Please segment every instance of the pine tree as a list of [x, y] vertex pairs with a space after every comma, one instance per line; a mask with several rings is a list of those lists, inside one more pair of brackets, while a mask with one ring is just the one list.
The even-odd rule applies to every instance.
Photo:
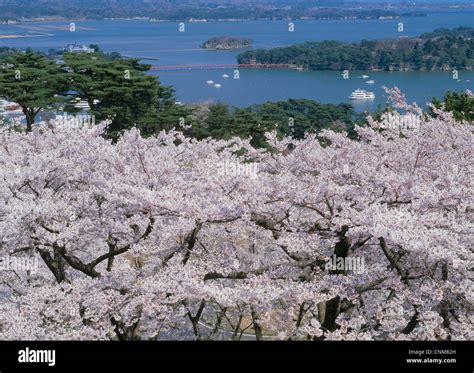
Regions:
[[35, 52], [30, 49], [25, 52], [15, 52], [5, 58], [0, 65], [0, 96], [19, 105], [26, 117], [27, 130], [30, 131], [37, 115], [42, 109], [55, 107], [55, 105], [64, 101], [64, 94], [68, 88], [68, 83], [65, 70], [63, 69], [53, 61], [47, 59], [44, 55]]

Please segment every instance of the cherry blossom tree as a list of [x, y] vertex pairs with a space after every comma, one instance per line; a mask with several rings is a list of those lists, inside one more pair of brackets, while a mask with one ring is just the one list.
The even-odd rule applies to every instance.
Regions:
[[[251, 147], [249, 139], [195, 141], [174, 130], [144, 139], [136, 128], [125, 132], [115, 144], [101, 136], [108, 123], [92, 126], [74, 126], [63, 123], [40, 124], [27, 134], [6, 125], [0, 131], [0, 258], [8, 264], [0, 269], [0, 339], [201, 339], [403, 340], [472, 339], [473, 284], [470, 270], [473, 265], [473, 124], [456, 122], [451, 114], [435, 108], [436, 118], [426, 116], [416, 105], [407, 105], [399, 89], [387, 91], [402, 112], [386, 113], [379, 122], [368, 117], [369, 126], [356, 128], [358, 139], [352, 140], [342, 133], [327, 131], [298, 140], [267, 133], [270, 151]], [[21, 265], [20, 259], [35, 260], [36, 267]], [[344, 263], [343, 267], [327, 265], [333, 261]], [[346, 263], [358, 263], [359, 268], [349, 267]]]

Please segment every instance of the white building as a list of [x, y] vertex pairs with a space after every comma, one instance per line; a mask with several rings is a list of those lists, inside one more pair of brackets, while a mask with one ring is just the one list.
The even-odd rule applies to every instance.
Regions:
[[93, 53], [94, 51], [94, 49], [88, 47], [83, 45], [80, 45], [76, 43], [72, 44], [69, 44], [63, 48], [64, 53], [65, 52], [76, 53]]

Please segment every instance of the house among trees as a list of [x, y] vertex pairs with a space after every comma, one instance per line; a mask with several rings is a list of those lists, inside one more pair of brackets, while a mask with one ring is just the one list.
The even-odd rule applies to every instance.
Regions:
[[75, 43], [71, 44], [69, 44], [64, 47], [63, 50], [64, 52], [77, 53], [93, 53], [94, 51], [94, 49], [86, 46]]

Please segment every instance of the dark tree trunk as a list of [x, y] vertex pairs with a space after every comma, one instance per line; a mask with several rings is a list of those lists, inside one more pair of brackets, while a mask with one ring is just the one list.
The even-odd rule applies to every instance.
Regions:
[[[334, 251], [335, 258], [337, 263], [337, 259], [342, 257], [345, 261], [345, 259], [348, 255], [351, 244], [350, 239], [345, 236], [348, 230], [348, 226], [343, 226], [341, 231], [339, 233], [338, 231], [339, 240], [336, 244]], [[346, 273], [345, 269], [339, 270], [341, 269], [338, 269], [334, 270], [328, 272], [331, 274], [344, 274]]]
[[263, 340], [263, 335], [261, 326], [259, 322], [258, 321], [258, 316], [255, 310], [251, 307], [251, 314], [253, 323], [254, 333], [255, 331], [256, 340], [259, 341]]
[[32, 111], [27, 109], [28, 108], [22, 108], [22, 110], [26, 118], [27, 132], [31, 132], [35, 119], [35, 115]]
[[54, 253], [54, 257], [46, 250], [37, 248], [37, 250], [45, 263], [50, 270], [53, 274], [57, 282], [60, 283], [66, 280], [64, 265], [64, 259], [56, 252]]
[[336, 319], [340, 312], [341, 297], [337, 296], [324, 303], [325, 307], [324, 318], [321, 324], [323, 328], [324, 328], [330, 331], [334, 331], [338, 327], [336, 324]]

